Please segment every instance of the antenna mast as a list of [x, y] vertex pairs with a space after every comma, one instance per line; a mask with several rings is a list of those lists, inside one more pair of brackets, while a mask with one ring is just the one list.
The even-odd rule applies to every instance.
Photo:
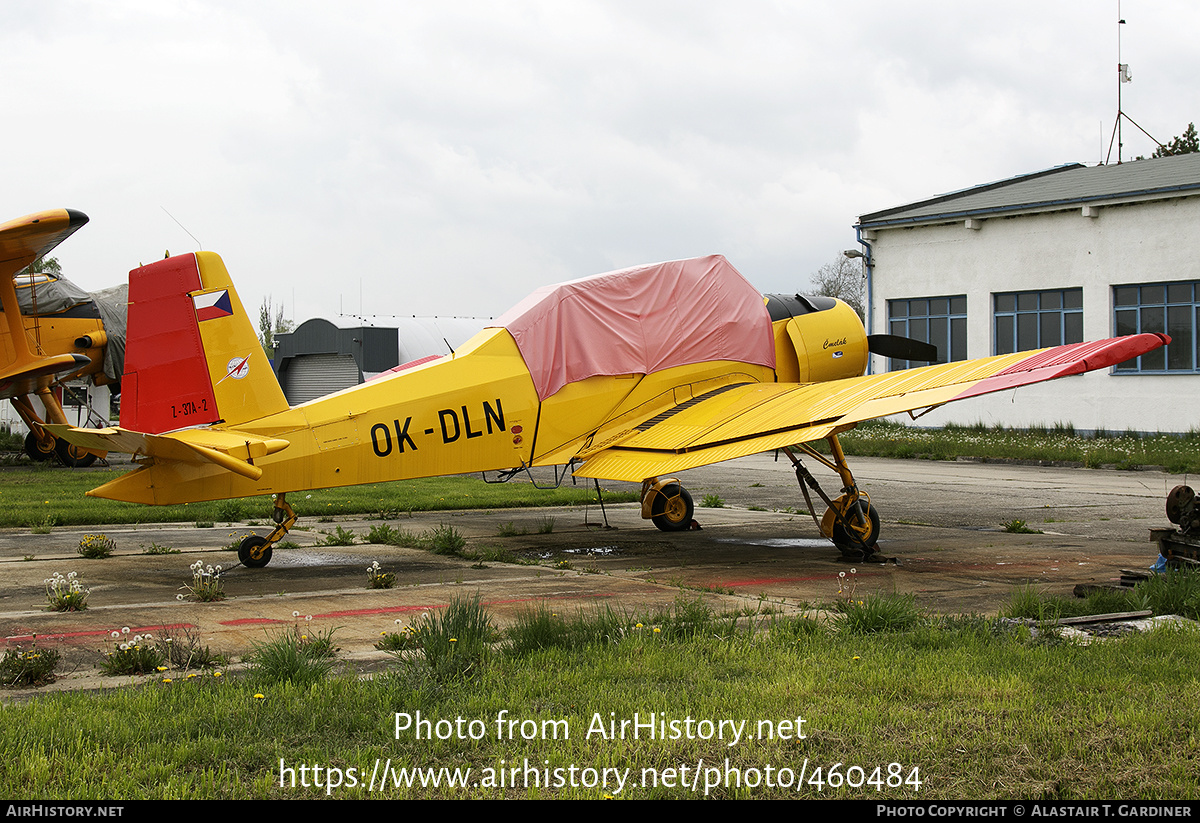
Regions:
[[1122, 121], [1127, 120], [1159, 146], [1163, 145], [1122, 111], [1122, 84], [1132, 82], [1129, 65], [1121, 62], [1121, 27], [1127, 22], [1121, 17], [1120, 6], [1120, 0], [1117, 0], [1117, 27], [1118, 79], [1117, 88], [1118, 106], [1113, 133], [1105, 160], [1106, 165], [1111, 157], [1114, 140], [1117, 146], [1118, 156], [1117, 165], [1122, 164]]

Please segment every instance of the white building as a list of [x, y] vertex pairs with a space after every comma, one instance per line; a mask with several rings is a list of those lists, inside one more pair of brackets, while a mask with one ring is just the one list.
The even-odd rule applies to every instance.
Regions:
[[[1200, 153], [1104, 166], [1067, 165], [860, 216], [856, 227], [867, 262], [868, 332], [900, 334], [937, 344], [943, 360], [959, 360], [1144, 331], [1165, 331], [1173, 338], [1170, 346], [1114, 368], [951, 404], [919, 418], [919, 425], [938, 426], [949, 423], [1021, 426], [1070, 423], [1080, 430], [1185, 432], [1200, 427], [1200, 176]], [[873, 371], [908, 366], [873, 356]]]

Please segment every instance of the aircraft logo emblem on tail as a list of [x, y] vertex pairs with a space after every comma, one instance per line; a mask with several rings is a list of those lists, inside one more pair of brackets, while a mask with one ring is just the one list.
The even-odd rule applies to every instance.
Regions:
[[244, 378], [248, 375], [250, 354], [243, 358], [234, 358], [228, 361], [226, 375], [218, 383], [224, 382], [225, 379], [233, 378], [239, 380]]
[[233, 309], [228, 290], [223, 290], [192, 296], [198, 322], [233, 315]]

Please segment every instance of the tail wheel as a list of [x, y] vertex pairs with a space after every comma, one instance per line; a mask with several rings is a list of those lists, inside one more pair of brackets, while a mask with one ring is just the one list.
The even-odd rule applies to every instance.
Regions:
[[844, 496], [832, 502], [843, 517], [838, 519], [832, 508], [826, 512], [821, 528], [833, 541], [838, 546], [872, 549], [877, 542], [880, 530], [880, 518], [876, 509], [864, 495], [858, 498], [858, 505], [865, 509], [865, 518], [860, 517], [860, 510]]
[[27, 455], [35, 462], [43, 462], [49, 460], [55, 453], [56, 440], [52, 439], [45, 441], [40, 440], [32, 431], [26, 434], [24, 447]]
[[245, 566], [251, 568], [259, 568], [264, 567], [269, 563], [272, 556], [272, 551], [265, 538], [255, 535], [250, 535], [243, 539], [238, 550], [239, 561]]
[[657, 528], [663, 531], [681, 531], [689, 528], [694, 517], [694, 505], [689, 492], [677, 484], [669, 484], [662, 487], [656, 495], [651, 507], [652, 521]]
[[81, 468], [89, 466], [97, 459], [95, 455], [62, 439], [56, 439], [53, 450], [63, 465], [73, 468]]

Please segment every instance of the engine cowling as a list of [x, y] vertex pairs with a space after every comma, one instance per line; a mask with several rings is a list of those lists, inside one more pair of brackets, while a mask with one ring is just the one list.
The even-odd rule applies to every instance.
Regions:
[[835, 298], [797, 295], [766, 295], [766, 305], [772, 321], [776, 350], [776, 378], [782, 382], [822, 382], [859, 376], [866, 371], [868, 356], [867, 333], [856, 313], [845, 303]]

